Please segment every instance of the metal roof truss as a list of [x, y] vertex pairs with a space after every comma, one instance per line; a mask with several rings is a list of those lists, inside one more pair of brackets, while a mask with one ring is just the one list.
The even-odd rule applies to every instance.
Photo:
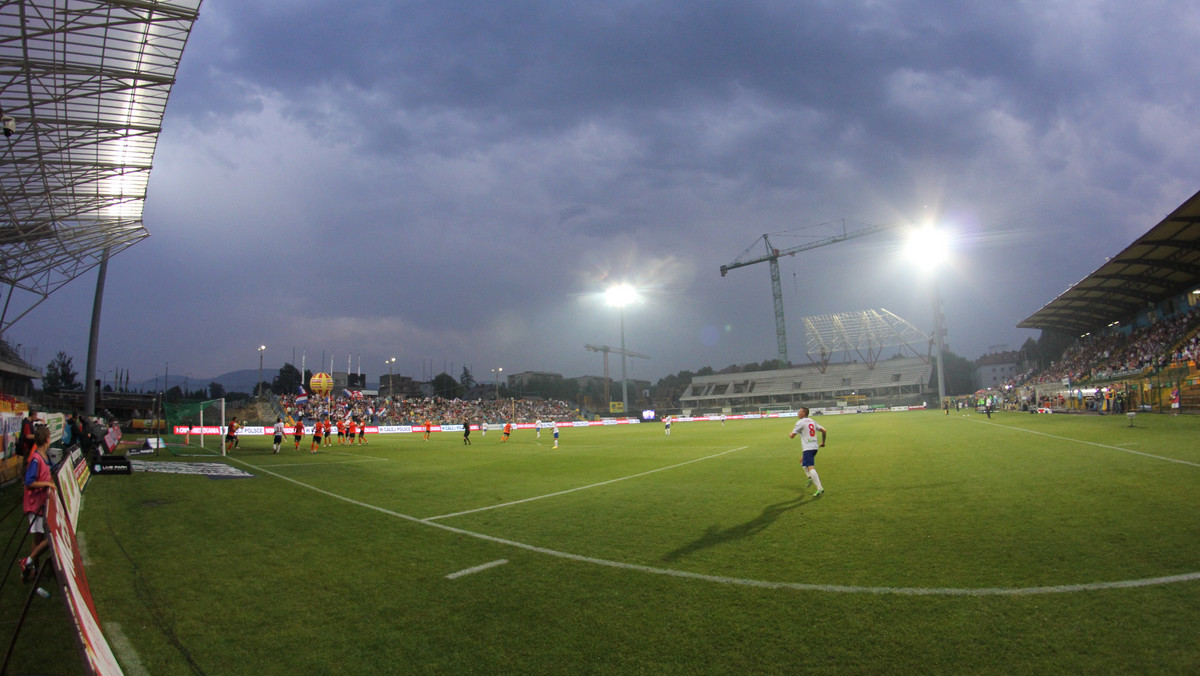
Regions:
[[[178, 65], [201, 0], [161, 1], [36, 0], [0, 1], [0, 110], [13, 120], [13, 134], [0, 139], [0, 282], [9, 287], [0, 317], [0, 334], [61, 286], [150, 235], [141, 220], [158, 133]], [[29, 306], [17, 314], [8, 308], [16, 291], [28, 294]]]

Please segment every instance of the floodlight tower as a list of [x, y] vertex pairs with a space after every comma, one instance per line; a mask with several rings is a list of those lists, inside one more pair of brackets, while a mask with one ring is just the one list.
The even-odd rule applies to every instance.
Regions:
[[930, 225], [910, 231], [906, 254], [910, 259], [924, 269], [931, 279], [934, 320], [934, 339], [937, 362], [939, 405], [944, 406], [946, 402], [945, 373], [943, 356], [945, 331], [944, 324], [944, 316], [937, 275], [937, 270], [948, 256], [949, 245], [946, 235]]
[[785, 321], [778, 259], [783, 256], [793, 256], [798, 253], [894, 228], [899, 224], [869, 226], [852, 232], [845, 232], [845, 221], [843, 221], [843, 233], [798, 246], [785, 249], [779, 249], [772, 245], [766, 233], [759, 238], [766, 245], [767, 254], [759, 256], [750, 256], [750, 250], [753, 244], [744, 251], [731, 263], [720, 267], [721, 276], [725, 277], [729, 270], [768, 261], [772, 285], [777, 339], [778, 358], [785, 367], [789, 364]]
[[265, 345], [261, 345], [258, 349], [260, 359], [259, 382], [256, 388], [258, 390], [257, 397], [259, 400], [263, 400], [263, 354], [267, 348]]
[[636, 289], [626, 284], [619, 284], [608, 289], [605, 293], [605, 298], [608, 306], [618, 308], [620, 319], [620, 346], [622, 378], [622, 391], [623, 413], [628, 413], [628, 402], [626, 360], [627, 354], [625, 344], [624, 317], [624, 307], [641, 299]]

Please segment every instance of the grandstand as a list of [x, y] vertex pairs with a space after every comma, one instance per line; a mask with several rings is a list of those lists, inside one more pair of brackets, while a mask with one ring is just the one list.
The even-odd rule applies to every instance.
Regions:
[[[932, 367], [928, 352], [929, 338], [910, 323], [884, 309], [804, 317], [810, 364], [775, 370], [731, 373], [694, 377], [679, 401], [685, 413], [764, 409], [789, 409], [797, 406], [830, 407], [858, 404], [885, 406], [921, 403], [927, 396]], [[892, 357], [880, 359], [887, 348], [898, 348]], [[926, 348], [923, 356], [917, 348]]]
[[1196, 194], [1121, 252], [1109, 258], [1099, 268], [1017, 325], [1079, 338], [1054, 362], [1036, 373], [1026, 374], [1010, 383], [1013, 392], [1025, 399], [1055, 408], [1084, 409], [1090, 396], [1103, 411], [1113, 402], [1142, 410], [1200, 412], [1200, 372], [1196, 369], [1200, 327], [1200, 193]]
[[[0, 284], [6, 299], [0, 309], [0, 336], [69, 281], [99, 267], [85, 382], [94, 382], [99, 335], [99, 317], [107, 261], [150, 235], [141, 220], [153, 157], [167, 102], [190, 30], [198, 15], [200, 0], [155, 1], [31, 0], [0, 3], [0, 115], [5, 131], [0, 143]], [[94, 398], [88, 388], [84, 412], [94, 413]]]

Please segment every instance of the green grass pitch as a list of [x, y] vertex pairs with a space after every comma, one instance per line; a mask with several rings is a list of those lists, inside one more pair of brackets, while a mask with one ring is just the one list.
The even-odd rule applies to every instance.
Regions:
[[495, 431], [464, 448], [459, 433], [372, 436], [369, 445], [333, 448], [270, 453], [270, 437], [246, 439], [228, 462], [256, 478], [223, 480], [160, 474], [94, 477], [86, 493], [80, 529], [98, 608], [124, 663], [153, 674], [478, 673], [1196, 673], [1200, 660], [1200, 418], [1158, 416], [1085, 417], [1004, 413], [992, 417], [915, 412], [821, 417], [830, 439], [816, 461], [827, 494], [815, 499], [799, 467], [800, 443], [787, 437], [795, 418], [675, 424], [669, 437], [659, 424], [564, 429], [556, 451], [549, 434], [519, 429], [505, 445]]

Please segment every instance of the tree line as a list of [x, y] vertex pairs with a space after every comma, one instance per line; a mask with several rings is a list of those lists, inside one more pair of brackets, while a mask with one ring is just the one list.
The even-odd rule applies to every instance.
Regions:
[[[250, 394], [228, 392], [220, 383], [212, 382], [205, 388], [185, 391], [176, 384], [164, 393], [167, 400], [233, 398], [255, 396], [267, 390], [276, 395], [296, 395], [309, 381], [313, 373], [310, 369], [301, 370], [286, 362], [271, 381], [257, 383]], [[536, 397], [604, 406], [602, 384], [594, 382], [582, 387], [573, 379], [534, 377], [525, 382], [520, 389], [500, 386], [496, 395], [500, 398]], [[731, 365], [719, 371], [708, 365], [694, 371], [686, 370], [661, 378], [653, 388], [651, 399], [659, 406], [677, 402], [692, 378], [720, 373], [746, 373], [787, 368], [780, 359], [767, 359], [762, 361]], [[1038, 339], [1029, 338], [1021, 347], [1019, 361], [1030, 368], [1043, 369], [1059, 358], [1075, 337], [1044, 330]], [[42, 378], [43, 392], [48, 395], [84, 389], [71, 357], [61, 350], [46, 367]], [[458, 379], [444, 372], [435, 376], [430, 384], [434, 395], [447, 399], [479, 396], [488, 384], [478, 382], [466, 366]], [[959, 395], [973, 392], [973, 362], [948, 350], [943, 355], [946, 372], [947, 395]], [[113, 383], [105, 383], [103, 392], [128, 392], [128, 370], [118, 372]], [[937, 382], [936, 363], [931, 376], [931, 384]]]

